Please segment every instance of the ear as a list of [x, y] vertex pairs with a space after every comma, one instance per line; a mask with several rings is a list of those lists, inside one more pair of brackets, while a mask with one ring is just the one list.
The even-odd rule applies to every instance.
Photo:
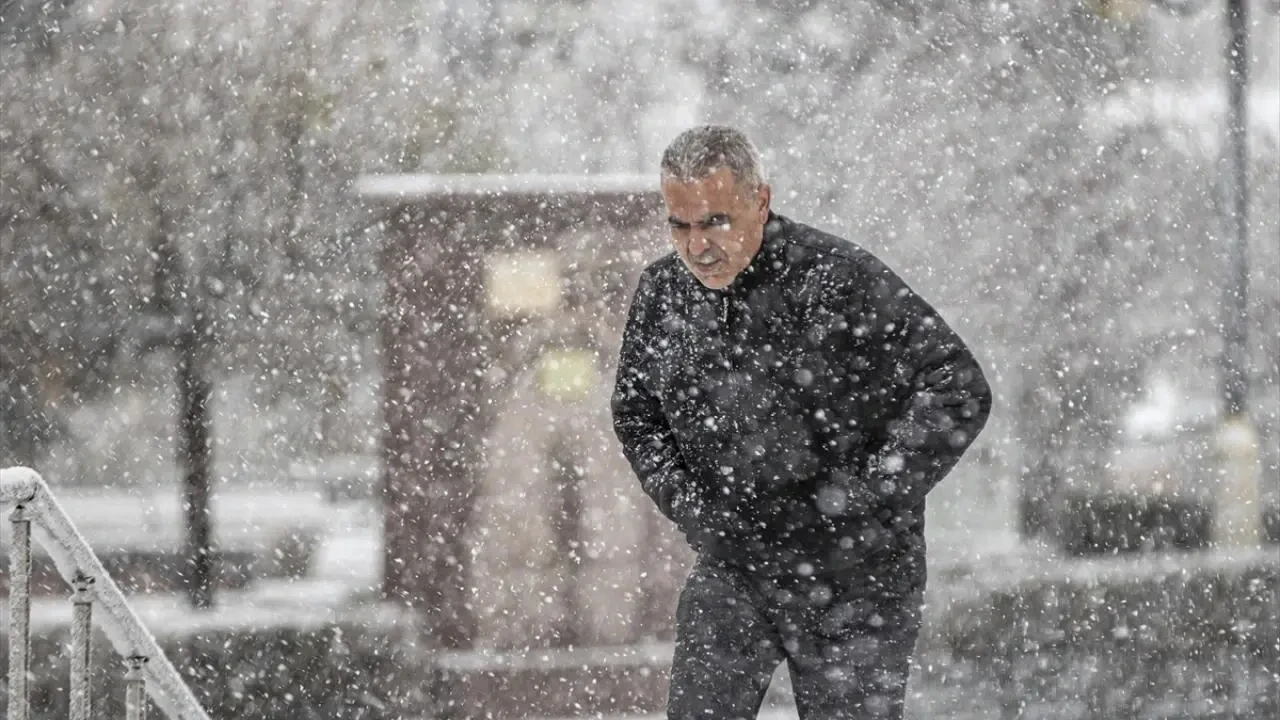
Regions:
[[758, 191], [757, 199], [758, 205], [757, 209], [760, 214], [760, 219], [762, 223], [767, 220], [771, 202], [771, 188], [768, 184], [762, 183]]

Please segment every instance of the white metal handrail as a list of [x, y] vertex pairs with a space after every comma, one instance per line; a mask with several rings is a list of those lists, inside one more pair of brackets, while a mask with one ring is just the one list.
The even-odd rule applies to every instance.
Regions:
[[63, 578], [72, 586], [73, 617], [70, 690], [71, 720], [89, 720], [91, 709], [89, 685], [92, 610], [99, 609], [98, 623], [126, 665], [126, 711], [128, 720], [144, 720], [147, 695], [170, 720], [210, 720], [182, 678], [130, 606], [93, 551], [55, 499], [43, 479], [32, 469], [20, 467], [0, 469], [0, 505], [13, 505], [10, 562], [9, 693], [8, 720], [29, 720], [31, 532], [34, 528], [43, 548], [49, 553]]

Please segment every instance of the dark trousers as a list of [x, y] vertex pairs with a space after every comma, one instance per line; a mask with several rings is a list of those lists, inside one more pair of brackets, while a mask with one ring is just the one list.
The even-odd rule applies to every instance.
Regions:
[[880, 591], [874, 578], [858, 577], [834, 578], [804, 577], [760, 578], [712, 559], [700, 558], [682, 590], [677, 613], [677, 633], [667, 714], [669, 720], [731, 720], [756, 718], [775, 668], [785, 660], [790, 674], [800, 720], [900, 720], [903, 716], [907, 679], [920, 623], [920, 592], [896, 593]]

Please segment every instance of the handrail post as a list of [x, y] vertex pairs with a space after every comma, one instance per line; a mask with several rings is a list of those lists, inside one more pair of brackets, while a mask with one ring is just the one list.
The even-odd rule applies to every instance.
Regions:
[[91, 667], [92, 607], [93, 597], [92, 592], [93, 578], [77, 572], [73, 582], [74, 589], [72, 597], [73, 608], [71, 660], [70, 665], [70, 720], [89, 720], [91, 708], [91, 692], [90, 683]]
[[149, 659], [145, 656], [133, 656], [126, 659], [128, 669], [125, 676], [126, 682], [126, 720], [146, 720], [146, 695], [145, 676], [143, 670]]
[[30, 590], [31, 568], [31, 523], [23, 505], [17, 505], [11, 513], [12, 533], [10, 552], [9, 594], [10, 598], [9, 665], [8, 681], [9, 689], [8, 720], [29, 720], [29, 688], [28, 684], [30, 649]]

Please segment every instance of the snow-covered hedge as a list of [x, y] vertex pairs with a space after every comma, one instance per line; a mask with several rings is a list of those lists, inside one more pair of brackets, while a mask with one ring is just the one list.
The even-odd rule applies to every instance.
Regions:
[[[263, 613], [244, 613], [240, 622], [161, 624], [153, 629], [160, 644], [214, 720], [374, 720], [422, 716], [426, 715], [426, 653], [420, 650], [413, 624], [396, 610], [371, 607], [337, 614], [319, 613], [309, 618], [295, 614], [264, 618]], [[34, 720], [50, 720], [68, 717], [67, 664], [70, 610], [68, 606], [65, 625], [38, 624], [32, 638]], [[93, 686], [94, 700], [93, 717], [124, 717], [123, 664], [110, 650], [105, 637], [95, 636]], [[162, 717], [152, 708], [149, 717]]]
[[1214, 552], [1090, 560], [1025, 569], [966, 601], [955, 602], [947, 609], [943, 633], [956, 659], [973, 663], [996, 685], [1001, 704], [1021, 717], [1094, 718], [1201, 717], [1280, 717], [1280, 555], [1268, 548], [1256, 551]]

